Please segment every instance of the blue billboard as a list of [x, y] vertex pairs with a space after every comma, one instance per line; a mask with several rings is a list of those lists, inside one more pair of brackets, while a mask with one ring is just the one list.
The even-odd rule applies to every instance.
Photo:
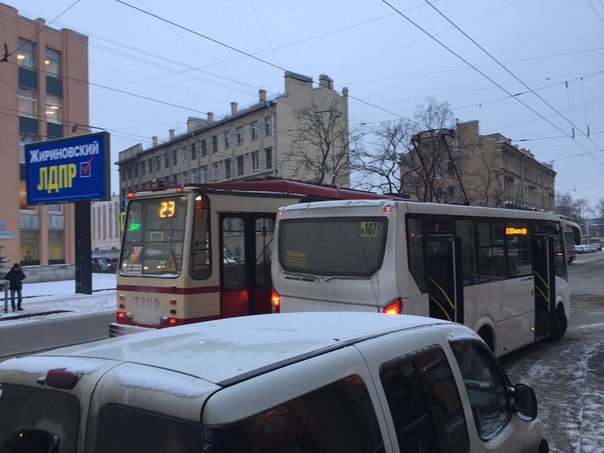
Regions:
[[110, 163], [109, 132], [97, 133], [34, 143], [25, 145], [27, 203], [32, 204], [48, 204], [79, 201], [108, 200], [110, 196]]

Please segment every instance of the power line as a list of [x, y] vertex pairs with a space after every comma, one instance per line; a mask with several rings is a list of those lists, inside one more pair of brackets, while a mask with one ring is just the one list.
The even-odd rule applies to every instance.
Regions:
[[[489, 52], [475, 40], [471, 37], [437, 8], [428, 0], [424, 1], [437, 12], [461, 33], [490, 58], [500, 67], [526, 88], [535, 96], [557, 114], [573, 128], [578, 130], [590, 140], [594, 146], [599, 147], [596, 143], [591, 140], [588, 134], [584, 132], [570, 120], [560, 113], [560, 111], [551, 105], [551, 104], [511, 71]], [[568, 89], [568, 84], [566, 81], [566, 86]], [[573, 137], [574, 139], [574, 132]]]
[[[418, 24], [412, 20], [392, 5], [386, 0], [381, 0], [384, 3], [421, 31], [430, 37], [441, 46], [495, 85], [505, 92], [514, 99], [559, 131], [572, 139], [572, 137], [557, 125], [517, 97], [513, 96], [513, 94], [493, 79], [479, 69], [474, 65], [457, 53]], [[582, 149], [591, 155], [590, 151], [585, 148], [581, 143], [575, 141]], [[604, 163], [592, 156], [593, 159], [600, 165], [604, 166]]]

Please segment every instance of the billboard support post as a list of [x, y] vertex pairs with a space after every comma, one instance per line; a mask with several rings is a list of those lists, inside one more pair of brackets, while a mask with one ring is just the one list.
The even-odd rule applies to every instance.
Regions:
[[92, 294], [92, 275], [91, 232], [90, 209], [90, 201], [79, 201], [75, 203], [75, 232], [76, 248], [75, 275], [76, 293], [88, 294]]

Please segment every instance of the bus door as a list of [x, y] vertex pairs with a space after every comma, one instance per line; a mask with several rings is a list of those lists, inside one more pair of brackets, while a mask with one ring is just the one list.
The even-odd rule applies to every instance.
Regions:
[[536, 235], [531, 238], [533, 276], [534, 276], [535, 330], [536, 336], [541, 337], [548, 335], [550, 332], [550, 320], [555, 309], [556, 298], [555, 277], [555, 260], [554, 237], [543, 235]]
[[230, 317], [271, 312], [270, 294], [272, 285], [270, 276], [272, 244], [274, 234], [275, 214], [271, 213], [222, 213], [219, 218], [220, 224], [219, 239], [220, 261], [220, 276], [221, 294], [220, 299], [221, 317]]
[[436, 318], [458, 322], [463, 324], [464, 320], [463, 291], [463, 274], [461, 264], [461, 239], [448, 235], [437, 236], [428, 234], [425, 242], [426, 260], [426, 274], [429, 302], [429, 316]]

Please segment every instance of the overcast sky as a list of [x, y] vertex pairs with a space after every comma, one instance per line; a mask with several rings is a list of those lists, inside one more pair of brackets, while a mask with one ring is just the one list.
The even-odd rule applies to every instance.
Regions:
[[[412, 116], [416, 106], [429, 96], [449, 102], [458, 121], [480, 120], [480, 134], [500, 133], [533, 152], [538, 161], [554, 163], [557, 191], [588, 200], [592, 207], [604, 194], [604, 0], [441, 0], [430, 3], [420, 0], [303, 0], [213, 0], [17, 0], [7, 2], [29, 18], [42, 17], [54, 28], [70, 28], [89, 36], [90, 125], [110, 131], [113, 162], [117, 161], [118, 152], [139, 142], [150, 147], [152, 135], [167, 140], [169, 128], [185, 133], [187, 116], [205, 117], [207, 111], [219, 118], [230, 113], [230, 102], [237, 101], [240, 108], [256, 103], [259, 88], [273, 94], [283, 93], [283, 73], [285, 69], [310, 76], [317, 82], [320, 74], [330, 75], [338, 91], [347, 86], [351, 97], [349, 108], [351, 128], [360, 123], [372, 124]], [[117, 177], [112, 177], [112, 192], [119, 191]]]

